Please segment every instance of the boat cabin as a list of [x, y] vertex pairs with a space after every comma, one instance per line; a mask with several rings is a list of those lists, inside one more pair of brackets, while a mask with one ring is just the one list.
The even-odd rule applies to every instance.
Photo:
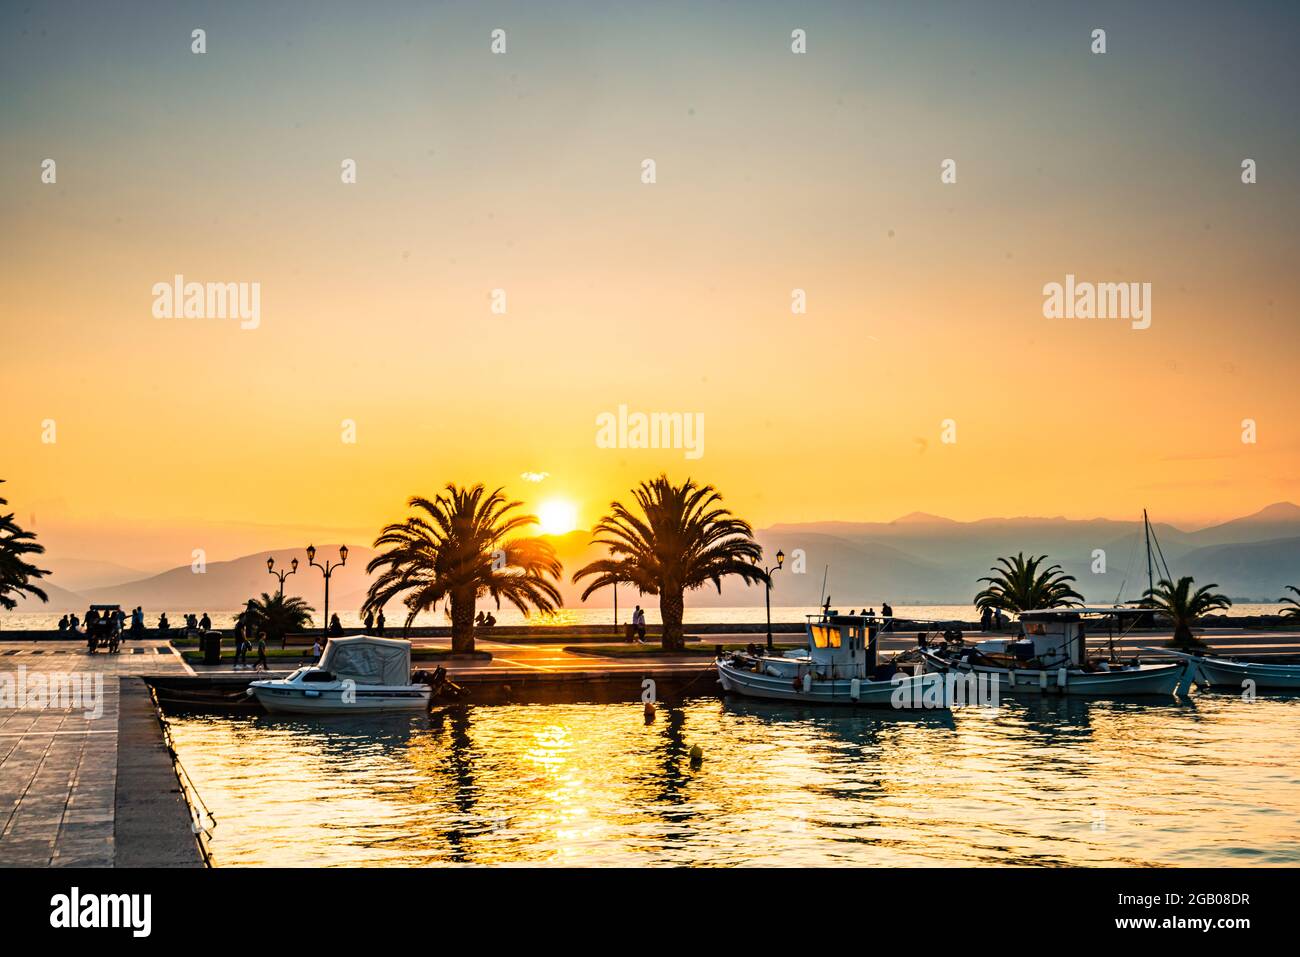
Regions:
[[1121, 631], [1149, 613], [1148, 609], [1108, 607], [1073, 607], [1020, 612], [1019, 618], [1024, 634], [1022, 640], [1008, 644], [1007, 652], [1026, 658], [1036, 658], [1049, 667], [1062, 663], [1080, 667], [1087, 659], [1087, 630], [1090, 623], [1111, 630], [1118, 624]]
[[869, 678], [877, 668], [877, 620], [859, 615], [841, 615], [833, 609], [818, 615], [809, 615], [807, 627], [808, 653], [813, 663], [813, 669], [819, 676], [829, 678]]

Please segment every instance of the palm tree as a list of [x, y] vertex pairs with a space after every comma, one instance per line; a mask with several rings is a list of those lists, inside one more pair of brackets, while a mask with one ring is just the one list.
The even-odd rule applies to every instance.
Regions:
[[301, 631], [313, 621], [314, 607], [308, 606], [302, 597], [279, 594], [273, 595], [263, 592], [260, 599], [251, 600], [241, 618], [251, 617], [253, 627], [266, 631], [268, 639], [273, 641], [279, 639], [283, 648], [285, 638], [289, 633]]
[[1210, 611], [1230, 608], [1232, 604], [1231, 598], [1210, 591], [1218, 586], [1213, 583], [1192, 591], [1193, 576], [1182, 576], [1175, 585], [1169, 579], [1161, 579], [1156, 587], [1146, 591], [1142, 602], [1144, 606], [1156, 609], [1171, 619], [1174, 625], [1174, 635], [1170, 645], [1176, 647], [1204, 647], [1204, 643], [1192, 635], [1191, 627], [1199, 617]]
[[600, 588], [625, 582], [634, 584], [642, 594], [659, 595], [662, 624], [662, 649], [679, 650], [684, 647], [683, 631], [684, 593], [712, 582], [720, 593], [722, 577], [735, 574], [749, 583], [766, 583], [767, 575], [755, 563], [762, 557], [762, 549], [753, 538], [751, 526], [719, 505], [722, 496], [710, 485], [698, 486], [689, 478], [677, 487], [663, 474], [631, 491], [641, 515], [616, 501], [610, 503], [610, 512], [594, 528], [593, 544], [605, 544], [612, 557], [589, 563], [573, 575], [573, 581], [593, 577], [581, 596], [583, 600]]
[[548, 577], [558, 579], [562, 569], [551, 543], [536, 537], [513, 537], [515, 533], [539, 521], [531, 514], [507, 515], [524, 503], [506, 500], [500, 488], [488, 494], [482, 484], [468, 488], [449, 483], [435, 499], [412, 497], [407, 504], [418, 512], [404, 521], [386, 526], [373, 545], [390, 547], [369, 562], [367, 572], [382, 571], [370, 587], [361, 612], [376, 611], [401, 593], [408, 612], [407, 627], [419, 612], [435, 608], [440, 600], [448, 603], [452, 626], [452, 651], [463, 654], [474, 650], [474, 623], [476, 600], [483, 595], [493, 598], [499, 611], [503, 598], [527, 616], [532, 608], [549, 614], [563, 603], [557, 587]]
[[1076, 580], [1074, 576], [1064, 574], [1057, 563], [1040, 571], [1040, 565], [1048, 559], [1046, 555], [1026, 558], [1021, 552], [1013, 558], [1002, 557], [997, 560], [1002, 567], [994, 566], [990, 569], [994, 576], [979, 578], [980, 582], [988, 582], [989, 586], [975, 596], [975, 608], [1017, 612], [1082, 604], [1083, 596], [1069, 585]]
[[[1300, 617], [1300, 602], [1294, 598], [1284, 597], [1279, 600], [1283, 604], [1288, 604], [1293, 607], [1282, 609], [1281, 613], [1285, 617]], [[1300, 588], [1288, 585], [1284, 588], [1300, 597]]]
[[[25, 561], [23, 556], [44, 554], [44, 546], [37, 543], [35, 534], [24, 530], [16, 523], [14, 513], [0, 515], [0, 609], [13, 610], [18, 603], [14, 595], [30, 595], [48, 603], [48, 594], [32, 581], [41, 578], [51, 573]], [[0, 497], [0, 506], [8, 505], [7, 499]]]

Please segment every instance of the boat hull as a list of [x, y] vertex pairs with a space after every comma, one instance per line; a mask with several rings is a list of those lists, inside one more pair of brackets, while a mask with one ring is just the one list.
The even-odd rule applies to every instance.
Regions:
[[1247, 682], [1252, 682], [1255, 690], [1300, 691], [1300, 664], [1273, 664], [1262, 662], [1237, 662], [1198, 656], [1191, 665], [1195, 674], [1194, 680], [1198, 687], [1239, 692], [1247, 687]]
[[[716, 662], [720, 682], [725, 692], [762, 699], [797, 703], [904, 709], [947, 709], [949, 705], [941, 676], [928, 675], [906, 676], [897, 681], [872, 681], [858, 678], [856, 696], [852, 679], [817, 680], [811, 682], [808, 691], [798, 687], [788, 674], [765, 674], [720, 661]], [[772, 663], [789, 664], [778, 659]]]
[[287, 683], [259, 682], [250, 686], [249, 692], [268, 712], [298, 714], [374, 714], [428, 710], [431, 692], [426, 686], [357, 688], [353, 689], [333, 688], [305, 688]]
[[1186, 663], [1144, 665], [1138, 668], [1101, 672], [1083, 672], [1064, 669], [1007, 669], [961, 662], [950, 662], [928, 654], [925, 659], [927, 670], [936, 673], [954, 672], [960, 675], [968, 674], [983, 675], [997, 681], [999, 694], [1064, 694], [1094, 697], [1144, 696], [1148, 695], [1169, 696], [1175, 694], [1186, 675]]

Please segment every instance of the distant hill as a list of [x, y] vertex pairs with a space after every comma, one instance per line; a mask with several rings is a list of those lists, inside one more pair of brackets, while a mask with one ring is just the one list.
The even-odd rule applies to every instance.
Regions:
[[[836, 604], [920, 601], [941, 603], [970, 601], [981, 586], [978, 582], [998, 557], [1022, 553], [1047, 556], [1077, 578], [1076, 588], [1092, 601], [1108, 601], [1137, 597], [1146, 586], [1144, 531], [1140, 518], [1132, 521], [1030, 517], [990, 518], [963, 523], [918, 512], [890, 523], [823, 522], [776, 525], [756, 533], [767, 550], [804, 548], [817, 583], [828, 557]], [[1232, 594], [1277, 598], [1277, 583], [1300, 579], [1300, 564], [1282, 541], [1300, 538], [1300, 507], [1280, 502], [1252, 515], [1191, 533], [1167, 524], [1153, 523], [1157, 540], [1175, 575], [1192, 574], [1199, 580], [1216, 581]], [[880, 546], [927, 569], [897, 578], [861, 558]], [[828, 537], [840, 540], [851, 549], [814, 555]], [[1104, 572], [1094, 572], [1096, 550], [1104, 552]], [[1216, 560], [1231, 564], [1232, 574], [1216, 574]], [[1227, 543], [1241, 546], [1237, 551], [1212, 551], [1210, 547]], [[793, 594], [818, 593], [804, 584], [795, 587]]]
[[41, 562], [51, 573], [49, 580], [70, 591], [79, 591], [118, 584], [141, 579], [147, 576], [148, 572], [111, 562], [88, 560], [73, 558], [54, 558]]
[[1285, 585], [1300, 586], [1300, 536], [1270, 541], [1210, 546], [1192, 551], [1170, 568], [1174, 576], [1193, 575], [1198, 584], [1218, 583], [1220, 592], [1231, 596], [1250, 598], [1262, 601], [1276, 601], [1285, 594]]
[[[88, 601], [120, 603], [125, 607], [140, 605], [147, 609], [191, 610], [197, 613], [238, 608], [251, 597], [277, 591], [280, 583], [266, 569], [267, 554], [276, 556], [277, 568], [287, 568], [291, 559], [297, 557], [300, 563], [297, 573], [285, 578], [285, 594], [301, 596], [319, 612], [323, 610], [323, 576], [319, 570], [308, 566], [305, 552], [289, 550], [260, 552], [229, 561], [209, 562], [200, 574], [187, 565], [132, 582], [87, 590], [83, 594]], [[365, 566], [374, 553], [371, 549], [351, 545], [347, 564], [331, 573], [331, 610], [354, 606], [354, 595], [364, 593], [366, 585]], [[339, 545], [318, 545], [317, 559], [337, 562]]]
[[1269, 541], [1300, 537], [1300, 506], [1287, 502], [1281, 502], [1269, 506], [1251, 515], [1198, 531], [1190, 535], [1189, 539], [1199, 546]]
[[44, 613], [84, 612], [89, 603], [84, 596], [60, 587], [45, 579], [36, 583], [46, 593], [49, 599], [48, 603], [42, 603], [39, 599], [32, 597], [18, 598], [14, 612], [19, 614]]

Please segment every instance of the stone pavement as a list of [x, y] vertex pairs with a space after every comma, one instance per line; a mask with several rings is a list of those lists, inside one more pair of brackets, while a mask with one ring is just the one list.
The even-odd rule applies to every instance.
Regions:
[[[137, 701], [143, 687], [131, 675], [189, 673], [179, 657], [161, 642], [128, 642], [119, 655], [87, 654], [83, 645], [70, 642], [0, 642], [0, 867], [114, 866], [118, 856], [119, 723], [123, 681], [132, 682]], [[157, 823], [174, 831], [176, 821]], [[175, 773], [170, 774], [170, 788], [176, 788]], [[62, 687], [59, 695], [52, 692], [56, 682]]]

